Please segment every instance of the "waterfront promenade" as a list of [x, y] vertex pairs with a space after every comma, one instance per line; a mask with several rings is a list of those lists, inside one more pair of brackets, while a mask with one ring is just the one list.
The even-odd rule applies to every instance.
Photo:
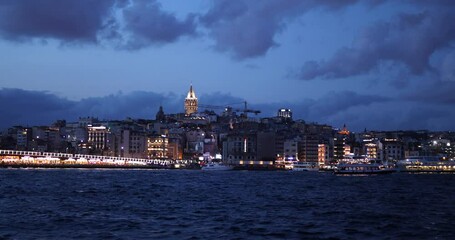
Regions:
[[25, 151], [9, 150], [0, 150], [0, 167], [35, 167], [58, 168], [142, 168], [155, 168], [162, 169], [185, 168], [189, 168], [198, 164], [198, 161], [192, 160], [153, 159], [130, 158], [124, 157], [103, 156], [95, 155], [61, 153], [47, 152]]

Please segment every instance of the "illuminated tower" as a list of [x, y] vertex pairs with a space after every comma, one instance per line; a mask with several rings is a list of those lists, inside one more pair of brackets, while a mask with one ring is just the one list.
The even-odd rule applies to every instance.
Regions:
[[198, 100], [193, 89], [191, 84], [191, 86], [184, 103], [185, 110], [185, 114], [188, 115], [197, 112], [198, 108]]

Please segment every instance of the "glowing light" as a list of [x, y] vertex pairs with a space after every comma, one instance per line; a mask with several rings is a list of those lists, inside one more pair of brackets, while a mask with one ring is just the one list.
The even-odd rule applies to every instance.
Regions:
[[244, 142], [244, 151], [246, 154], [247, 150], [247, 140], [245, 137]]

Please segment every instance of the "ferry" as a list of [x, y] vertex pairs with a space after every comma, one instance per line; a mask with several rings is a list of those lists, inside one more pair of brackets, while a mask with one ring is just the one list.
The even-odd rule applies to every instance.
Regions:
[[219, 162], [209, 162], [201, 168], [201, 170], [206, 171], [222, 171], [233, 170], [233, 167]]
[[441, 158], [437, 156], [414, 156], [406, 159], [405, 160], [401, 160], [397, 162], [398, 171], [403, 172], [423, 172], [434, 173], [451, 172], [455, 172], [455, 160], [441, 160]]
[[337, 165], [333, 164], [326, 164], [328, 165], [324, 165], [320, 166], [319, 171], [326, 172], [333, 172], [337, 169]]
[[314, 162], [302, 162], [298, 161], [293, 163], [291, 169], [293, 171], [319, 171], [319, 168], [318, 163]]
[[382, 162], [381, 160], [371, 159], [362, 156], [356, 157], [352, 156], [348, 156], [338, 163], [337, 167], [334, 172], [336, 174], [384, 174], [396, 172], [396, 168], [392, 165], [387, 163]]

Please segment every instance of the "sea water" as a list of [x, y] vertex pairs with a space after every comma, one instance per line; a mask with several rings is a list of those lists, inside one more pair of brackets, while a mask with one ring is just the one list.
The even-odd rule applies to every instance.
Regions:
[[0, 169], [0, 239], [243, 239], [418, 239], [455, 239], [455, 174], [408, 174], [400, 173], [372, 176], [337, 176], [330, 173], [269, 171], [241, 171], [207, 172], [195, 170], [100, 170], [68, 169]]

